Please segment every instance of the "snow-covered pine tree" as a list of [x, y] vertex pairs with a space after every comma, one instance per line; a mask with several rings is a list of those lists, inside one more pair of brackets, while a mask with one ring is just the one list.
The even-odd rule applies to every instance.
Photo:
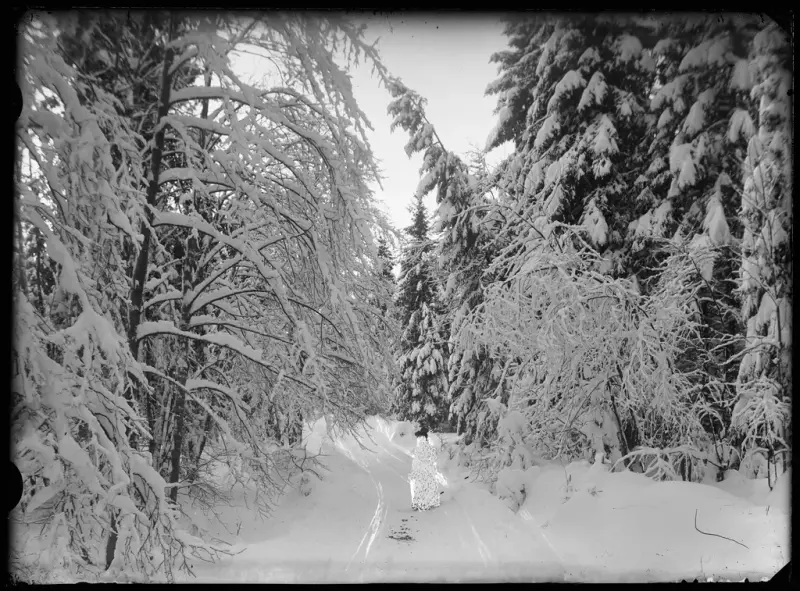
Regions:
[[[737, 383], [737, 401], [733, 413], [733, 429], [743, 440], [744, 452], [750, 453], [759, 451], [766, 455], [770, 465], [785, 469], [791, 465], [792, 329], [793, 278], [792, 273], [792, 140], [792, 98], [791, 41], [775, 22], [767, 22], [754, 38], [749, 62], [742, 64], [753, 77], [751, 96], [758, 106], [757, 130], [751, 130], [744, 166], [741, 214], [744, 227], [741, 268], [742, 314], [746, 323], [746, 349], [740, 365]], [[774, 483], [775, 474], [770, 471], [770, 483]]]
[[397, 362], [397, 371], [393, 409], [401, 420], [417, 421], [435, 429], [447, 416], [447, 359], [446, 336], [441, 325], [442, 310], [434, 260], [432, 256], [433, 246], [429, 238], [429, 225], [427, 211], [421, 194], [417, 194], [411, 210], [413, 223], [405, 230], [410, 239], [403, 249], [400, 262], [401, 268], [396, 301], [402, 332], [399, 343], [400, 356]]
[[396, 283], [395, 277], [393, 272], [394, 258], [388, 241], [385, 236], [381, 236], [378, 241], [378, 256], [381, 262], [379, 274], [385, 280], [393, 285]]
[[[742, 229], [739, 211], [742, 185], [739, 172], [749, 138], [754, 134], [755, 109], [749, 94], [752, 83], [747, 59], [748, 49], [760, 23], [756, 17], [733, 15], [683, 15], [661, 19], [657, 33], [660, 38], [653, 49], [657, 73], [650, 104], [650, 127], [649, 166], [636, 182], [638, 218], [631, 223], [628, 234], [631, 255], [627, 263], [646, 293], [659, 279], [656, 272], [670, 252], [678, 255], [670, 259], [678, 264], [686, 256], [695, 268], [694, 273], [673, 275], [698, 284], [696, 307], [703, 328], [698, 346], [705, 354], [698, 358], [694, 346], [682, 362], [685, 367], [694, 364], [698, 371], [698, 402], [706, 408], [704, 423], [712, 439], [724, 438], [730, 424], [730, 410], [741, 345], [735, 277], [740, 258], [738, 252]], [[707, 359], [703, 365], [696, 365], [700, 358]]]
[[393, 272], [395, 261], [389, 241], [386, 236], [380, 236], [378, 240], [378, 247], [377, 254], [378, 266], [373, 272], [375, 283], [375, 293], [370, 294], [368, 300], [371, 303], [388, 319], [396, 319], [397, 311], [393, 305], [394, 298], [397, 285], [397, 280]]
[[384, 374], [382, 384], [389, 385], [390, 389], [382, 396], [380, 402], [368, 410], [368, 414], [380, 414], [390, 409], [393, 399], [393, 385], [397, 383], [396, 368], [396, 360], [401, 356], [400, 339], [402, 331], [400, 325], [399, 310], [394, 301], [397, 290], [397, 279], [394, 274], [395, 258], [387, 235], [381, 235], [378, 241], [378, 257], [379, 265], [375, 282], [374, 306], [379, 311], [373, 322], [376, 332], [383, 341], [388, 344], [385, 348], [386, 356]]
[[[603, 253], [603, 247], [585, 223], [594, 219], [594, 229], [617, 229], [600, 270], [626, 274], [633, 271], [645, 280], [643, 287], [648, 299], [674, 298], [675, 290], [694, 300], [695, 315], [669, 371], [694, 386], [694, 396], [682, 399], [693, 425], [699, 417], [711, 437], [725, 434], [730, 421], [731, 385], [736, 372], [738, 326], [733, 277], [737, 262], [737, 239], [743, 227], [736, 216], [741, 189], [737, 174], [748, 140], [753, 144], [755, 110], [748, 96], [753, 68], [748, 69], [747, 50], [759, 27], [757, 18], [678, 17], [648, 21], [632, 18], [630, 27], [605, 48], [634, 47], [626, 36], [635, 26], [642, 26], [644, 57], [632, 74], [599, 72], [618, 87], [627, 79], [641, 121], [629, 127], [626, 141], [612, 134], [618, 148], [631, 150], [623, 161], [628, 170], [621, 178], [624, 196], [635, 190], [639, 198], [615, 206], [618, 223], [579, 209], [580, 202], [564, 201], [557, 188], [567, 186], [569, 198], [604, 188], [603, 170], [594, 168], [589, 178], [579, 164], [587, 160], [566, 157], [581, 145], [569, 123], [562, 121], [557, 105], [581, 95], [577, 107], [567, 114], [583, 112], [603, 91], [596, 93], [584, 66], [596, 57], [590, 47], [578, 60], [584, 67], [570, 70], [570, 56], [590, 29], [595, 36], [610, 23], [606, 19], [585, 23], [573, 20], [566, 25], [556, 17], [539, 21], [538, 28], [514, 21], [507, 30], [518, 38], [511, 43], [513, 50], [497, 55], [508, 71], [489, 91], [501, 93], [499, 125], [489, 139], [488, 148], [522, 133], [516, 143], [517, 153], [506, 161], [507, 190], [516, 201], [530, 206], [517, 208], [517, 227], [510, 233], [524, 243], [552, 238], [553, 220], [575, 224], [580, 215], [587, 243]], [[773, 444], [784, 444], [776, 436], [786, 408], [778, 398], [755, 396], [768, 401], [774, 419], [749, 431], [751, 444], [758, 429], [770, 431]], [[649, 156], [635, 147], [645, 122], [653, 137]], [[528, 87], [554, 89], [544, 96], [520, 96], [518, 80], [528, 80]], [[625, 413], [617, 426], [622, 433], [634, 425], [639, 443], [646, 434], [638, 418], [625, 426]], [[691, 455], [701, 457], [709, 436], [695, 432]], [[652, 85], [651, 113], [646, 113], [641, 100], [650, 90]], [[540, 169], [531, 166], [528, 155], [539, 156]], [[532, 133], [521, 124], [525, 116], [534, 123]], [[760, 63], [778, 63], [773, 53]], [[767, 87], [774, 88], [781, 76], [773, 76]], [[630, 249], [647, 256], [627, 256]], [[580, 184], [583, 177], [593, 180], [588, 186]], [[648, 73], [655, 71], [660, 79], [653, 81]], [[655, 34], [668, 37], [655, 44]], [[533, 192], [539, 199], [521, 199]], [[568, 255], [568, 244], [557, 244]], [[652, 44], [655, 56], [645, 55]], [[742, 401], [736, 410], [741, 411], [748, 405]], [[626, 229], [624, 215], [632, 222]], [[509, 260], [522, 255], [519, 250]]]
[[713, 245], [722, 246], [730, 244], [730, 235], [737, 233], [738, 192], [741, 185], [735, 173], [744, 156], [744, 149], [754, 132], [753, 117], [755, 113], [749, 95], [752, 84], [747, 62], [748, 49], [759, 22], [755, 17], [686, 15], [661, 19], [657, 32], [660, 38], [652, 50], [656, 63], [656, 74], [650, 94], [648, 169], [636, 180], [637, 212], [645, 215], [630, 227], [635, 246], [658, 246], [647, 243], [648, 238], [670, 238], [680, 229], [679, 235], [686, 239], [705, 232]]
[[[642, 165], [641, 144], [645, 136], [646, 94], [651, 82], [654, 62], [642, 40], [651, 33], [651, 24], [632, 16], [614, 15], [604, 16], [548, 16], [525, 20], [513, 19], [506, 27], [511, 49], [494, 55], [492, 59], [500, 63], [500, 78], [487, 88], [487, 94], [498, 94], [498, 123], [487, 141], [487, 150], [512, 139], [516, 149], [505, 164], [506, 188], [515, 202], [515, 213], [510, 223], [523, 228], [539, 216], [568, 225], [581, 225], [586, 240], [597, 250], [608, 254], [608, 271], [621, 272], [619, 253], [633, 206], [629, 199], [632, 181]], [[550, 229], [558, 235], [558, 225]]]
[[449, 376], [450, 381], [451, 417], [459, 434], [464, 434], [464, 443], [470, 445], [474, 441], [480, 446], [487, 444], [494, 434], [497, 416], [485, 401], [499, 390], [505, 403], [507, 392], [502, 379], [502, 369], [506, 360], [479, 347], [461, 348], [458, 334], [471, 313], [484, 299], [484, 283], [499, 278], [488, 272], [491, 262], [501, 249], [502, 240], [498, 240], [499, 232], [503, 225], [503, 207], [494, 194], [498, 174], [489, 173], [483, 153], [473, 153], [465, 175], [462, 169], [460, 178], [448, 188], [437, 210], [438, 222], [441, 231], [437, 250], [446, 278], [444, 297], [448, 308], [450, 343]]
[[[394, 117], [392, 128], [401, 127], [411, 136], [405, 148], [407, 154], [422, 153], [423, 161], [416, 195], [423, 195], [435, 190], [437, 204], [435, 232], [438, 236], [435, 253], [441, 273], [446, 278], [442, 296], [447, 315], [440, 320], [449, 341], [458, 330], [461, 320], [481, 299], [480, 277], [492, 254], [492, 218], [486, 195], [490, 184], [484, 165], [475, 167], [475, 174], [470, 174], [469, 167], [457, 156], [447, 150], [425, 114], [425, 99], [396, 79], [392, 79], [388, 87], [394, 99], [387, 110]], [[491, 359], [483, 352], [464, 354], [451, 348], [448, 365], [450, 411], [449, 419], [456, 422], [457, 428], [471, 442], [481, 429], [482, 420], [486, 416], [482, 393], [495, 390], [498, 360]]]
[[[633, 16], [546, 16], [542, 18], [512, 18], [506, 28], [510, 49], [491, 57], [500, 64], [500, 77], [487, 88], [487, 94], [498, 95], [498, 121], [485, 146], [489, 150], [510, 139], [516, 150], [501, 164], [498, 182], [502, 199], [494, 205], [504, 222], [499, 241], [503, 260], [536, 255], [531, 247], [567, 252], [586, 244], [606, 256], [602, 259], [592, 258], [604, 273], [624, 274], [622, 262], [625, 231], [632, 214], [631, 183], [644, 164], [640, 148], [646, 132], [646, 95], [655, 65], [648, 49], [653, 22]], [[508, 368], [517, 365], [513, 355], [493, 371], [509, 380]], [[510, 267], [496, 266], [496, 273], [505, 273]]]

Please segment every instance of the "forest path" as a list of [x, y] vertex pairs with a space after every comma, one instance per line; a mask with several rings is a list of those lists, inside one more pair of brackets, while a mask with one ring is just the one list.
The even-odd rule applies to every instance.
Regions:
[[196, 564], [194, 569], [199, 581], [306, 582], [448, 581], [516, 581], [563, 580], [563, 567], [540, 530], [527, 526], [491, 494], [467, 482], [447, 483], [441, 507], [425, 512], [411, 511], [408, 477], [411, 465], [412, 437], [397, 438], [393, 424], [373, 417], [358, 438], [348, 436], [331, 440], [324, 432], [324, 425], [315, 425], [309, 436], [309, 448], [320, 450], [329, 469], [308, 497], [289, 495], [268, 522], [235, 549], [243, 551], [214, 565]]

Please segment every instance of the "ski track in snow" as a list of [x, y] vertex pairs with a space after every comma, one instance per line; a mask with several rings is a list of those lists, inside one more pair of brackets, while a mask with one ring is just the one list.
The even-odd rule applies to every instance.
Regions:
[[491, 553], [478, 532], [477, 531], [472, 521], [462, 507], [462, 510], [471, 529], [474, 535], [478, 550], [484, 565], [488, 565], [490, 561], [493, 561]]
[[[295, 490], [285, 497], [270, 520], [249, 519], [247, 503], [230, 507], [225, 516], [229, 523], [247, 523], [230, 548], [237, 553], [212, 564], [194, 561], [195, 582], [329, 583], [356, 582], [604, 582], [665, 581], [715, 572], [730, 580], [757, 579], [779, 567], [789, 543], [788, 524], [773, 512], [757, 518], [755, 511], [764, 509], [716, 488], [689, 483], [653, 483], [636, 474], [608, 475], [597, 498], [586, 488], [603, 476], [576, 464], [578, 489], [566, 507], [562, 497], [563, 471], [543, 468], [523, 507], [514, 515], [503, 502], [480, 485], [464, 479], [465, 473], [450, 462], [445, 468], [445, 494], [440, 507], [424, 512], [411, 511], [408, 478], [414, 441], [381, 420], [372, 420], [362, 435], [371, 434], [367, 448], [352, 436], [328, 438], [323, 423], [308, 432], [329, 466], [323, 479], [313, 482], [308, 497]], [[694, 532], [692, 520], [698, 502], [704, 527], [742, 540], [750, 549]], [[210, 535], [227, 536], [221, 531]]]
[[347, 572], [358, 554], [368, 536], [369, 538], [364, 554], [363, 560], [366, 561], [368, 557], [370, 549], [381, 526], [385, 519], [388, 508], [385, 504], [382, 485], [373, 479], [378, 496], [378, 502], [372, 518], [363, 536], [346, 569]]
[[[411, 454], [395, 442], [385, 423], [379, 422], [373, 434], [374, 450], [368, 451], [353, 443], [349, 445], [343, 440], [337, 440], [336, 447], [352, 462], [357, 465], [369, 475], [376, 492], [377, 502], [371, 520], [362, 533], [361, 538], [345, 570], [350, 571], [358, 562], [362, 569], [357, 580], [364, 581], [368, 571], [367, 567], [376, 567], [383, 572], [384, 563], [394, 562], [393, 553], [399, 549], [386, 546], [387, 520], [390, 513], [398, 514], [410, 504], [410, 492], [407, 488]], [[461, 551], [455, 554], [472, 572], [479, 563], [488, 572], [502, 567], [502, 560], [495, 556], [490, 548], [500, 542], [494, 529], [486, 529], [491, 523], [476, 523], [470, 516], [470, 508], [453, 496], [450, 501], [428, 513], [420, 514], [420, 528], [429, 520], [435, 531], [423, 529], [419, 532], [429, 542], [446, 543], [447, 537], [455, 534], [460, 542]], [[533, 531], [522, 533], [516, 528], [516, 542], [529, 548], [532, 553], [540, 552], [542, 547], [552, 549], [553, 563], [564, 563], [542, 531], [538, 528], [538, 536]], [[370, 551], [382, 546], [381, 551], [373, 561]], [[429, 551], [421, 546], [417, 552], [424, 555]], [[384, 487], [394, 494], [387, 496], [384, 492]], [[395, 454], [393, 450], [403, 454], [405, 458]], [[403, 474], [394, 464], [402, 466]], [[390, 498], [395, 499], [394, 507]], [[538, 544], [537, 539], [545, 543]]]
[[[544, 532], [540, 526], [536, 524], [537, 531], [541, 537], [552, 551], [554, 555], [558, 558], [560, 564], [565, 568], [565, 564], [560, 554], [556, 549]], [[526, 521], [535, 524], [533, 517], [527, 509], [521, 508], [518, 514]]]
[[[516, 517], [497, 506], [492, 516], [482, 516], [483, 505], [488, 501], [457, 484], [439, 508], [420, 513], [411, 511], [408, 477], [411, 465], [411, 452], [394, 439], [386, 424], [378, 421], [367, 449], [350, 436], [326, 439], [331, 463], [338, 464], [329, 482], [320, 482], [310, 497], [290, 501], [278, 519], [282, 525], [265, 524], [266, 540], [238, 546], [245, 549], [243, 556], [227, 559], [215, 569], [212, 564], [203, 570], [200, 581], [234, 579], [250, 582], [292, 582], [467, 581], [501, 573], [507, 563], [518, 570], [522, 568], [527, 581], [542, 577], [542, 571], [559, 578], [559, 558], [548, 558], [547, 547], [534, 532], [512, 526]], [[402, 530], [407, 537], [395, 537]], [[300, 560], [307, 553], [309, 562]], [[404, 444], [411, 445], [411, 437]]]
[[[389, 508], [385, 500], [382, 483], [376, 479], [366, 460], [356, 458], [352, 450], [346, 445], [344, 441], [338, 440], [336, 444], [338, 448], [342, 450], [348, 458], [361, 468], [366, 471], [373, 483], [377, 496], [377, 504], [372, 519], [366, 528], [359, 544], [345, 569], [347, 573], [364, 545], [365, 540], [367, 543], [361, 561], [364, 564], [368, 559], [371, 548], [382, 526], [386, 522], [386, 518]], [[374, 458], [379, 462], [379, 458]]]

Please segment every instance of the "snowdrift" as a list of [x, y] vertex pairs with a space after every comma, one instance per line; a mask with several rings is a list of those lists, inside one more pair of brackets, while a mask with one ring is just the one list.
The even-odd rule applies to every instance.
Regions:
[[[243, 491], [239, 498], [241, 505], [222, 509], [220, 514], [236, 527], [216, 531], [237, 554], [213, 565], [194, 564], [199, 582], [469, 581], [543, 580], [589, 582], [677, 581], [682, 579], [757, 580], [773, 576], [789, 559], [788, 472], [770, 493], [761, 481], [749, 481], [732, 474], [722, 483], [711, 485], [680, 482], [656, 482], [632, 472], [610, 473], [603, 463], [575, 462], [565, 465], [549, 462], [525, 471], [506, 469], [499, 474], [491, 495], [489, 483], [478, 482], [458, 461], [456, 436], [448, 433], [440, 438], [439, 466], [446, 480], [441, 508], [423, 515], [410, 512], [406, 480], [414, 441], [412, 425], [373, 416], [354, 434], [330, 434], [323, 419], [305, 427], [304, 437], [309, 453], [319, 453], [326, 468], [310, 479], [310, 492], [290, 488], [271, 518], [259, 519]], [[203, 527], [210, 532], [216, 526], [209, 520]]]
[[507, 506], [533, 527], [540, 528], [567, 567], [567, 579], [584, 582], [669, 581], [684, 579], [757, 580], [773, 575], [789, 561], [789, 521], [787, 488], [792, 475], [785, 474], [770, 494], [765, 480], [746, 480], [735, 471], [723, 482], [712, 485], [683, 482], [656, 482], [640, 474], [629, 472], [610, 473], [605, 465], [581, 461], [562, 466], [549, 464], [522, 471], [505, 468], [498, 476], [495, 489]]

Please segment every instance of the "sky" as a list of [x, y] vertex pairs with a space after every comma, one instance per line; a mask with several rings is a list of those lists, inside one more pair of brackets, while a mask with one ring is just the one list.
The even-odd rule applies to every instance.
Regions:
[[[497, 65], [489, 61], [492, 54], [507, 48], [499, 15], [454, 15], [386, 13], [380, 14], [352, 14], [355, 21], [366, 23], [365, 39], [369, 44], [380, 38], [377, 47], [383, 62], [391, 75], [401, 78], [406, 85], [427, 99], [426, 112], [447, 150], [463, 156], [471, 148], [482, 149], [496, 119], [493, 113], [497, 97], [484, 95], [486, 86], [497, 78]], [[388, 91], [380, 86], [376, 77], [371, 76], [369, 66], [362, 65], [350, 70], [356, 100], [371, 122], [374, 129], [368, 136], [372, 149], [384, 172], [383, 188], [375, 187], [375, 196], [385, 204], [385, 210], [396, 228], [401, 230], [410, 225], [411, 217], [408, 209], [418, 182], [422, 156], [418, 154], [409, 159], [403, 150], [409, 136], [401, 129], [390, 132], [391, 117], [385, 111], [391, 99]], [[510, 148], [503, 146], [492, 153], [488, 160], [491, 165], [508, 153]], [[435, 196], [431, 194], [424, 200], [430, 214], [435, 211]]]
[[[473, 149], [482, 149], [497, 120], [494, 114], [497, 97], [484, 95], [486, 87], [498, 77], [497, 64], [490, 63], [491, 54], [508, 48], [500, 14], [375, 13], [366, 11], [346, 13], [357, 24], [366, 24], [364, 39], [369, 45], [378, 40], [377, 47], [381, 60], [391, 76], [397, 77], [427, 100], [426, 114], [447, 150], [461, 156]], [[391, 118], [386, 111], [392, 97], [372, 73], [371, 63], [348, 66], [356, 101], [371, 123], [373, 130], [367, 130], [368, 141], [383, 173], [382, 186], [375, 184], [372, 188], [393, 226], [402, 231], [411, 224], [410, 208], [420, 177], [421, 153], [409, 158], [403, 150], [409, 136], [402, 128], [390, 133]], [[251, 55], [237, 54], [234, 59], [237, 68], [251, 81], [269, 78], [268, 63]], [[488, 165], [496, 164], [512, 150], [509, 143], [495, 149], [487, 158]], [[435, 195], [431, 193], [424, 200], [430, 216], [436, 212]]]

